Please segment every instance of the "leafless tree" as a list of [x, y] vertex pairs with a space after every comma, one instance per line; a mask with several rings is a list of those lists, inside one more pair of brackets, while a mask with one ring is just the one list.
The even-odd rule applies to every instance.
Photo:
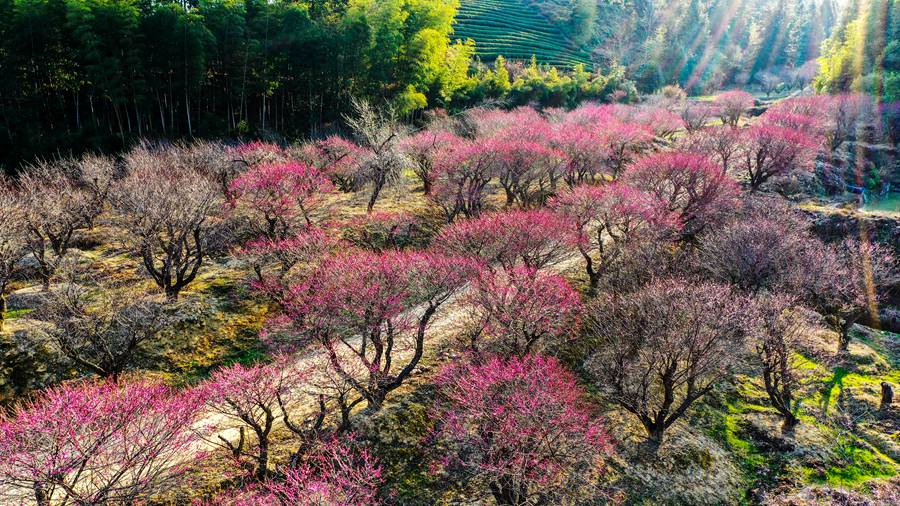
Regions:
[[87, 202], [83, 209], [85, 225], [89, 228], [93, 228], [96, 219], [103, 211], [109, 197], [109, 193], [116, 178], [119, 174], [119, 167], [113, 158], [103, 155], [88, 154], [79, 159], [72, 159], [67, 164], [70, 178], [86, 193]]
[[183, 143], [177, 144], [170, 149], [171, 154], [182, 167], [194, 170], [216, 182], [223, 196], [227, 196], [229, 184], [239, 173], [247, 167], [246, 163], [234, 159], [224, 144], [213, 141], [197, 141], [189, 144]]
[[91, 195], [77, 184], [71, 177], [64, 164], [53, 162], [40, 162], [27, 168], [19, 177], [19, 186], [26, 210], [25, 218], [29, 231], [29, 249], [38, 264], [38, 269], [45, 291], [49, 289], [50, 281], [59, 262], [68, 253], [77, 231], [87, 228], [88, 223], [85, 217], [91, 214], [88, 210], [92, 205]]
[[0, 331], [2, 331], [6, 309], [6, 303], [5, 294], [8, 284], [19, 271], [20, 263], [28, 253], [28, 232], [25, 209], [20, 197], [10, 182], [0, 176]]
[[772, 72], [766, 71], [756, 74], [756, 80], [760, 85], [762, 90], [766, 95], [768, 97], [784, 85], [782, 78], [778, 75]]
[[799, 312], [795, 310], [795, 298], [784, 295], [764, 295], [756, 298], [753, 308], [755, 309], [755, 318], [752, 324], [755, 337], [755, 350], [761, 365], [761, 373], [765, 389], [772, 405], [784, 419], [785, 426], [792, 427], [798, 423], [797, 411], [799, 404], [795, 394], [800, 380], [800, 372], [795, 351], [799, 339], [806, 328]]
[[132, 364], [140, 345], [157, 337], [159, 332], [173, 321], [173, 317], [161, 298], [145, 294], [123, 293], [101, 283], [88, 283], [89, 278], [71, 272], [65, 274], [63, 282], [55, 284], [48, 294], [43, 304], [34, 312], [34, 317], [42, 322], [38, 329], [63, 355], [85, 371], [115, 380]]
[[129, 174], [115, 187], [113, 202], [122, 226], [129, 231], [134, 248], [141, 259], [145, 270], [170, 299], [176, 300], [181, 290], [195, 279], [205, 258], [215, 230], [212, 217], [221, 206], [217, 198], [218, 190], [214, 182], [192, 168], [173, 162], [168, 152], [164, 150], [151, 151], [142, 148], [127, 158]]
[[598, 351], [589, 358], [587, 368], [611, 400], [638, 418], [646, 430], [650, 442], [656, 445], [662, 442], [664, 431], [686, 412], [693, 402], [710, 392], [727, 372], [743, 335], [742, 302], [724, 285], [676, 280], [657, 280], [630, 294], [601, 296], [589, 307], [587, 326], [589, 337], [595, 341]]
[[397, 145], [407, 131], [394, 110], [389, 105], [379, 110], [363, 99], [353, 99], [352, 103], [353, 113], [345, 117], [345, 121], [353, 131], [359, 145], [369, 151], [359, 169], [361, 179], [371, 184], [372, 188], [366, 211], [371, 212], [385, 186], [398, 182], [406, 164], [406, 160]]

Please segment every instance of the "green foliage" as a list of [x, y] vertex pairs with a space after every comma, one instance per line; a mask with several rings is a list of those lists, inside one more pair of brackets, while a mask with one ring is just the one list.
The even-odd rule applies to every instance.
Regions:
[[338, 119], [346, 112], [349, 94], [396, 103], [405, 113], [431, 105], [445, 105], [458, 90], [472, 86], [468, 70], [474, 47], [451, 41], [452, 25], [458, 4], [457, 0], [358, 0], [326, 2], [307, 0], [201, 0], [194, 2], [119, 0], [0, 0], [0, 163], [11, 166], [52, 151], [114, 150], [142, 137], [171, 137], [266, 135], [300, 136]]
[[819, 59], [820, 70], [813, 85], [817, 91], [825, 93], [837, 93], [849, 91], [859, 91], [882, 97], [886, 101], [893, 101], [900, 98], [900, 27], [900, 3], [895, 0], [862, 0], [851, 5], [845, 23], [825, 42], [822, 55]]
[[477, 69], [474, 78], [477, 84], [460, 92], [455, 101], [458, 105], [472, 105], [486, 99], [502, 99], [507, 107], [513, 107], [525, 105], [535, 105], [539, 107], [550, 107], [571, 108], [584, 101], [590, 100], [610, 102], [615, 101], [629, 102], [637, 99], [637, 91], [634, 83], [625, 77], [624, 68], [615, 65], [607, 74], [587, 72], [581, 64], [576, 64], [571, 71], [562, 71], [555, 66], [538, 64], [537, 59], [533, 58], [527, 66], [516, 63], [508, 64], [503, 56], [498, 56], [494, 67], [483, 66]]

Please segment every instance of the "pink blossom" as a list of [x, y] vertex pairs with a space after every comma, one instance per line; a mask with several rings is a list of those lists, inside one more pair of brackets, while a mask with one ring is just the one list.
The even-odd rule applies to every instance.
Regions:
[[440, 399], [436, 407], [439, 425], [435, 433], [445, 455], [434, 466], [435, 471], [470, 479], [485, 480], [499, 504], [521, 504], [526, 497], [539, 495], [548, 499], [579, 496], [590, 498], [597, 492], [592, 485], [604, 470], [604, 461], [611, 449], [610, 439], [600, 422], [593, 416], [573, 375], [554, 359], [533, 355], [522, 357], [491, 357], [479, 363], [461, 363], [448, 365], [439, 373]]
[[720, 219], [724, 212], [730, 209], [738, 192], [736, 184], [723, 170], [707, 157], [695, 153], [675, 152], [666, 152], [645, 156], [629, 167], [623, 176], [623, 181], [632, 186], [648, 193], [663, 201], [669, 212], [676, 213], [681, 226], [682, 239], [691, 239], [712, 223]]
[[32, 400], [20, 403], [8, 414], [0, 416], [0, 481], [5, 487], [0, 494], [10, 493], [9, 501], [18, 502], [23, 495], [32, 495], [38, 504], [62, 503], [97, 504], [110, 502], [125, 503], [146, 500], [181, 479], [188, 465], [198, 455], [192, 426], [198, 417], [198, 400], [195, 396], [178, 394], [163, 385], [147, 382], [123, 383], [89, 381], [64, 384], [42, 392]]
[[264, 164], [252, 168], [232, 181], [228, 188], [232, 206], [245, 208], [252, 213], [255, 226], [270, 239], [282, 238], [298, 226], [294, 220], [302, 218], [306, 226], [311, 225], [311, 212], [315, 211], [321, 201], [323, 195], [333, 190], [331, 184], [317, 168], [295, 162], [289, 162], [278, 164]]
[[504, 354], [523, 356], [559, 342], [573, 339], [578, 325], [578, 314], [582, 308], [579, 295], [562, 276], [541, 272], [519, 265], [508, 272], [494, 273], [486, 271], [479, 276], [466, 300], [473, 308], [473, 318], [479, 334], [479, 341], [485, 341], [485, 348]]
[[580, 186], [562, 194], [551, 202], [551, 208], [567, 218], [577, 238], [578, 248], [584, 260], [592, 291], [596, 289], [600, 276], [629, 249], [644, 246], [646, 242], [663, 238], [681, 227], [678, 215], [669, 211], [665, 201], [654, 195], [620, 183], [615, 183], [602, 187]]
[[719, 110], [720, 118], [724, 124], [728, 125], [734, 128], [737, 127], [741, 117], [746, 114], [749, 109], [754, 106], [755, 100], [751, 94], [740, 90], [733, 90], [722, 93], [714, 99], [714, 104]]
[[576, 238], [572, 233], [572, 227], [564, 217], [545, 210], [512, 211], [487, 214], [479, 218], [459, 221], [454, 223], [443, 229], [434, 242], [434, 249], [460, 255], [470, 255], [482, 258], [487, 262], [501, 265], [504, 269], [509, 270], [520, 264], [537, 270], [561, 260], [575, 243]]

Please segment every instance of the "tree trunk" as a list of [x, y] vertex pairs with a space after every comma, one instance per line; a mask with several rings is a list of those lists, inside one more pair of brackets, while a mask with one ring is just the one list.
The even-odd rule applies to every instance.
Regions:
[[4, 327], [5, 315], [7, 306], [5, 296], [0, 292], [0, 331], [2, 331]]
[[35, 483], [33, 487], [35, 495], [35, 499], [38, 506], [50, 506], [50, 501], [44, 489], [44, 483]]
[[847, 318], [840, 324], [839, 331], [839, 352], [848, 352], [849, 343], [851, 339], [850, 332], [852, 328], [855, 323], [855, 319], [851, 318]]
[[259, 451], [257, 459], [256, 479], [262, 480], [266, 478], [268, 467], [269, 450], [267, 438], [261, 436], [259, 443]]
[[504, 479], [499, 481], [490, 483], [489, 485], [492, 495], [499, 506], [524, 506], [527, 495], [524, 484], [517, 491], [517, 487], [507, 479]]

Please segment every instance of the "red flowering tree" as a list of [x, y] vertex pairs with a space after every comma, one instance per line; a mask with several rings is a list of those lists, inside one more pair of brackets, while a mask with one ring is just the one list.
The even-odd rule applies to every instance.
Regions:
[[711, 126], [694, 131], [679, 142], [681, 150], [704, 154], [717, 162], [725, 173], [733, 172], [740, 160], [740, 156], [743, 145], [741, 141], [742, 131], [725, 126]]
[[511, 206], [517, 202], [523, 209], [542, 204], [554, 190], [559, 176], [559, 169], [565, 164], [565, 154], [540, 143], [532, 141], [509, 139], [489, 142], [485, 147], [495, 153], [497, 166], [495, 170], [500, 184], [506, 195], [506, 205]]
[[605, 137], [598, 129], [576, 123], [565, 123], [558, 126], [554, 133], [551, 141], [553, 146], [565, 154], [565, 163], [562, 176], [567, 185], [571, 188], [584, 183], [594, 183], [602, 173], [607, 161], [610, 157], [605, 142]]
[[736, 128], [741, 118], [754, 106], [755, 100], [751, 94], [740, 90], [732, 90], [718, 95], [714, 100], [714, 104], [718, 110], [720, 118], [724, 124]]
[[253, 227], [267, 238], [272, 240], [285, 238], [298, 228], [297, 220], [301, 218], [306, 227], [312, 225], [310, 214], [318, 207], [324, 195], [333, 190], [331, 183], [319, 170], [311, 166], [295, 162], [257, 165], [234, 179], [229, 186], [230, 203], [232, 207], [244, 209], [248, 212]]
[[[339, 245], [340, 241], [334, 238], [322, 229], [314, 228], [309, 228], [301, 231], [295, 236], [283, 239], [270, 239], [263, 237], [249, 242], [236, 251], [238, 257], [249, 264], [257, 275], [257, 280], [263, 285], [267, 285], [269, 280], [275, 279], [283, 281], [295, 267], [301, 267], [307, 270], [315, 265]], [[271, 272], [270, 268], [276, 268], [275, 273]]]
[[[204, 400], [207, 410], [214, 414], [216, 438], [212, 443], [226, 448], [236, 460], [248, 452], [245, 436], [245, 429], [250, 428], [256, 439], [254, 449], [255, 469], [254, 474], [258, 480], [265, 478], [268, 471], [270, 441], [269, 437], [277, 419], [282, 419], [289, 429], [300, 427], [290, 420], [287, 408], [305, 395], [301, 387], [308, 378], [309, 371], [299, 370], [286, 359], [281, 359], [272, 365], [260, 364], [249, 366], [238, 364], [215, 371], [210, 379], [198, 388], [197, 395]], [[315, 418], [308, 432], [314, 432], [322, 422], [321, 418]], [[227, 431], [237, 430], [237, 441], [233, 441]], [[304, 430], [298, 428], [297, 432], [305, 434]]]
[[757, 125], [771, 125], [785, 128], [800, 131], [814, 138], [823, 134], [824, 129], [823, 123], [820, 119], [813, 116], [775, 109], [769, 109], [757, 121]]
[[654, 136], [653, 132], [649, 127], [630, 123], [625, 123], [618, 121], [612, 121], [602, 127], [602, 133], [604, 137], [604, 145], [608, 154], [607, 165], [613, 178], [617, 178], [623, 169], [633, 160], [635, 156], [649, 149]]
[[459, 255], [480, 257], [490, 264], [498, 264], [508, 271], [519, 264], [534, 269], [540, 269], [559, 261], [571, 248], [576, 239], [572, 233], [572, 228], [565, 217], [546, 210], [522, 211], [517, 210], [487, 214], [479, 218], [459, 221], [444, 228], [436, 238], [433, 247], [437, 250]]
[[681, 240], [690, 240], [712, 223], [720, 219], [724, 212], [730, 209], [737, 193], [737, 187], [731, 177], [723, 173], [722, 169], [706, 157], [695, 153], [668, 152], [649, 155], [640, 159], [627, 170], [623, 177], [623, 181], [662, 200], [669, 212], [676, 214], [681, 225]]
[[538, 352], [549, 345], [572, 339], [578, 324], [578, 315], [582, 308], [579, 295], [563, 277], [520, 266], [505, 272], [495, 273], [485, 272], [477, 279], [467, 297], [467, 301], [473, 308], [473, 320], [476, 326], [471, 343], [477, 351], [488, 350], [505, 355], [525, 356], [530, 353]]
[[210, 504], [217, 506], [316, 506], [329, 505], [352, 506], [368, 506], [381, 504], [377, 494], [382, 481], [381, 468], [375, 458], [364, 448], [353, 442], [351, 437], [326, 437], [312, 442], [299, 460], [285, 471], [282, 479], [272, 479], [234, 494], [228, 494], [215, 498]]
[[498, 109], [475, 109], [467, 115], [475, 126], [478, 137], [485, 138], [531, 140], [538, 140], [544, 137], [549, 128], [549, 124], [534, 107], [523, 106], [509, 111]]
[[317, 167], [323, 174], [327, 175], [336, 186], [343, 192], [351, 192], [357, 190], [361, 182], [358, 173], [360, 164], [365, 152], [360, 146], [348, 140], [338, 136], [331, 136], [313, 143], [301, 154], [301, 158], [308, 163]]
[[752, 126], [743, 133], [744, 147], [743, 159], [741, 165], [752, 191], [756, 191], [771, 178], [787, 176], [794, 173], [808, 172], [812, 170], [819, 144], [814, 138], [798, 130], [772, 125], [761, 124]]
[[709, 121], [717, 115], [718, 111], [717, 107], [710, 102], [702, 101], [686, 100], [680, 108], [679, 113], [685, 128], [689, 133], [695, 132], [705, 127]]
[[467, 217], [477, 216], [483, 211], [490, 181], [495, 175], [497, 164], [497, 155], [486, 142], [473, 143], [462, 140], [450, 147], [445, 155], [440, 157], [435, 168], [436, 174], [431, 200], [442, 208], [449, 223], [460, 215]]
[[435, 433], [443, 453], [435, 466], [435, 471], [461, 477], [473, 485], [487, 488], [497, 503], [510, 506], [532, 504], [539, 499], [548, 503], [578, 497], [589, 500], [597, 497], [596, 481], [604, 471], [604, 461], [611, 449], [610, 439], [601, 423], [593, 416], [573, 375], [554, 359], [533, 355], [522, 357], [492, 357], [479, 363], [452, 364], [444, 368], [438, 377], [439, 391], [436, 418], [439, 422]]
[[182, 478], [188, 464], [198, 457], [193, 426], [197, 419], [198, 404], [193, 397], [176, 394], [165, 386], [146, 382], [117, 384], [110, 382], [85, 382], [65, 384], [42, 392], [32, 400], [20, 403], [9, 412], [0, 415], [0, 497], [6, 504], [19, 504], [30, 495], [39, 506], [55, 504], [127, 504], [149, 500], [155, 495], [170, 488]]
[[423, 191], [425, 195], [430, 195], [435, 177], [435, 163], [437, 158], [443, 155], [448, 148], [459, 143], [460, 139], [450, 132], [440, 131], [423, 130], [400, 141], [399, 147], [410, 160], [413, 171], [423, 184]]
[[338, 256], [326, 261], [308, 281], [289, 290], [283, 303], [298, 332], [306, 339], [318, 345], [326, 355], [333, 369], [366, 400], [370, 411], [378, 410], [389, 392], [400, 386], [415, 369], [423, 355], [427, 331], [434, 314], [482, 267], [473, 260], [429, 253], [392, 251], [379, 254], [362, 252]]
[[795, 97], [781, 101], [775, 104], [768, 110], [767, 114], [773, 113], [797, 115], [814, 118], [817, 124], [817, 131], [823, 135], [830, 151], [837, 149], [844, 141], [854, 137], [861, 123], [865, 121], [867, 113], [874, 109], [871, 97], [860, 94], [843, 94], [835, 96], [819, 95]]
[[651, 442], [661, 444], [665, 430], [684, 414], [695, 401], [708, 393], [726, 374], [743, 336], [743, 301], [733, 296], [729, 286], [673, 280], [656, 280], [626, 296], [619, 294], [602, 295], [589, 307], [588, 337], [595, 339], [597, 352], [589, 359], [588, 368], [597, 378], [597, 386], [605, 391], [609, 399], [637, 417], [645, 428]]
[[672, 112], [662, 107], [641, 107], [636, 110], [632, 117], [632, 121], [648, 128], [659, 138], [671, 140], [678, 131], [685, 128], [685, 124], [681, 117]]
[[614, 263], [631, 248], [637, 247], [678, 228], [679, 224], [676, 216], [669, 212], [665, 202], [655, 196], [620, 183], [615, 183], [602, 187], [580, 186], [557, 197], [550, 205], [554, 210], [567, 218], [577, 239], [578, 250], [583, 257], [592, 292], [596, 290], [604, 270]]

